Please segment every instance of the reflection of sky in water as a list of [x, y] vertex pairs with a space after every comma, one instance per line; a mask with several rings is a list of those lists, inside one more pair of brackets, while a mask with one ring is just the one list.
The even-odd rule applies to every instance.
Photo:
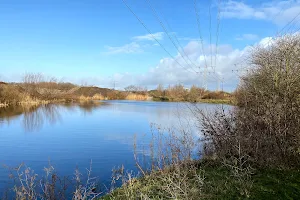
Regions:
[[[110, 101], [103, 104], [79, 104], [50, 105], [28, 108], [11, 108], [7, 110], [0, 109], [0, 165], [5, 164], [12, 166], [16, 166], [22, 162], [34, 169], [37, 174], [41, 174], [43, 167], [48, 165], [49, 158], [60, 175], [72, 175], [77, 165], [84, 172], [89, 165], [91, 158], [93, 161], [93, 174], [99, 177], [104, 183], [108, 183], [110, 178], [112, 168], [123, 164], [128, 169], [135, 169], [135, 165], [133, 157], [133, 151], [134, 135], [137, 134], [137, 142], [141, 148], [149, 143], [151, 134], [150, 123], [154, 123], [166, 127], [184, 127], [189, 123], [194, 123], [185, 103], [143, 102], [121, 101]], [[6, 183], [8, 175], [8, 171], [0, 166], [0, 192]], [[214, 105], [202, 104], [200, 105], [209, 109], [215, 107]], [[141, 152], [142, 148], [137, 150]]]

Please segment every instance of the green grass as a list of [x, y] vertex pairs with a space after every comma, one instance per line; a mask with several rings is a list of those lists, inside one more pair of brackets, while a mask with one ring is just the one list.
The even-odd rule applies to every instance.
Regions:
[[[193, 193], [187, 198], [177, 198], [180, 199], [248, 199], [299, 199], [300, 195], [300, 170], [266, 169], [256, 169], [252, 174], [248, 180], [239, 180], [235, 177], [233, 177], [231, 172], [229, 169], [218, 163], [210, 162], [201, 162], [197, 167], [196, 172], [205, 178], [202, 187], [194, 188], [195, 176], [190, 172], [194, 171], [188, 167], [186, 173], [182, 173], [185, 175], [180, 175], [178, 181], [187, 174], [186, 182], [182, 181], [182, 185], [187, 184], [190, 189], [188, 192]], [[170, 170], [163, 172], [156, 172], [139, 179], [135, 179], [132, 183], [115, 190], [112, 194], [107, 195], [101, 198], [104, 199], [128, 199], [128, 195], [134, 199], [141, 199], [140, 194], [147, 194], [147, 197], [151, 199], [165, 199], [169, 196], [165, 191], [166, 186], [171, 184], [163, 181], [166, 181], [165, 177], [169, 177], [173, 172]], [[176, 182], [176, 178], [172, 180]], [[179, 189], [174, 188], [175, 191]], [[194, 191], [198, 189], [200, 191]], [[243, 191], [249, 191], [246, 193]]]
[[258, 172], [253, 176], [254, 182], [253, 190], [252, 191], [254, 199], [300, 199], [300, 170], [290, 170], [268, 169], [261, 169], [256, 171]]

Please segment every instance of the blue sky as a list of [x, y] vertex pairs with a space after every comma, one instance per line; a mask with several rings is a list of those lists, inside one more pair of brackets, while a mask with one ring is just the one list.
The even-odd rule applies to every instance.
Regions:
[[[9, 81], [18, 81], [25, 72], [41, 72], [46, 75], [55, 76], [63, 80], [96, 85], [106, 87], [110, 87], [112, 80], [117, 81], [119, 89], [130, 84], [136, 84], [151, 87], [160, 83], [165, 85], [178, 83], [193, 84], [202, 84], [202, 76], [182, 69], [156, 42], [138, 21], [121, 0], [42, 0], [0, 0], [0, 78]], [[159, 14], [166, 27], [172, 27], [167, 31], [174, 41], [175, 35], [186, 53], [196, 65], [201, 67], [195, 71], [203, 71], [204, 58], [215, 60], [215, 54], [210, 56], [210, 48], [214, 49], [216, 43], [218, 4], [221, 11], [221, 16], [218, 46], [218, 60], [215, 64], [219, 76], [224, 78], [228, 90], [234, 89], [239, 79], [231, 73], [235, 63], [241, 63], [240, 59], [247, 47], [259, 43], [266, 38], [273, 36], [300, 11], [300, 0], [268, 1], [257, 0], [231, 1], [221, 0], [219, 5], [217, 0], [209, 1], [197, 0], [197, 8], [199, 12], [204, 49], [206, 53], [202, 54], [194, 8], [194, 0], [148, 0]], [[151, 31], [156, 38], [179, 63], [187, 68], [191, 68], [182, 58], [154, 16], [146, 0], [126, 0], [126, 2]], [[209, 78], [209, 87], [214, 88], [216, 84], [214, 78]], [[211, 32], [209, 28], [209, 8], [211, 4]], [[212, 45], [210, 45], [210, 32], [211, 36]]]

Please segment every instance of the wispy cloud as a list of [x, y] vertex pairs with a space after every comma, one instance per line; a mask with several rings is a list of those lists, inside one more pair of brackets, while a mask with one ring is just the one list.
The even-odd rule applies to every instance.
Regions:
[[108, 50], [107, 51], [103, 53], [110, 54], [128, 54], [139, 53], [144, 52], [144, 49], [150, 46], [157, 46], [156, 43], [152, 45], [149, 45], [151, 44], [145, 42], [149, 41], [154, 41], [155, 43], [155, 39], [158, 40], [163, 40], [164, 34], [163, 32], [158, 32], [156, 33], [143, 35], [137, 36], [132, 37], [133, 42], [120, 46], [106, 46], [104, 47]]
[[282, 25], [293, 19], [297, 14], [300, 10], [300, 0], [289, 0], [273, 1], [270, 3], [265, 3], [258, 6], [254, 6], [243, 2], [230, 0], [222, 4], [221, 8], [222, 16], [225, 18], [251, 19], [263, 20], [270, 21], [278, 25]]
[[259, 39], [258, 35], [254, 34], [245, 34], [241, 35], [237, 37], [236, 36], [236, 40], [253, 40], [251, 41], [255, 40], [258, 40]]
[[155, 39], [158, 40], [163, 40], [164, 34], [163, 32], [156, 32], [158, 33], [149, 34], [138, 36], [136, 36], [132, 37], [132, 40], [141, 41], [155, 41]]
[[137, 42], [133, 42], [122, 46], [116, 46], [114, 47], [110, 46], [106, 46], [107, 51], [104, 53], [109, 54], [127, 54], [138, 53], [143, 52], [143, 50], [140, 44], [136, 43]]
[[184, 41], [200, 41], [200, 39], [199, 38], [185, 37], [180, 37], [177, 39]]

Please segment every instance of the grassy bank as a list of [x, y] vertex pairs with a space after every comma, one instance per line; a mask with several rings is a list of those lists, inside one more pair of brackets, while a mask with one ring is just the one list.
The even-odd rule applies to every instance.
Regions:
[[176, 168], [153, 172], [141, 178], [133, 179], [127, 182], [120, 188], [101, 198], [106, 200], [115, 199], [247, 199], [297, 199], [300, 195], [300, 170], [288, 170], [264, 168], [259, 168], [253, 171], [248, 178], [242, 177], [238, 177], [231, 169], [226, 167], [221, 163], [210, 160], [208, 161], [195, 161], [188, 164], [190, 166], [182, 166], [180, 169]]

